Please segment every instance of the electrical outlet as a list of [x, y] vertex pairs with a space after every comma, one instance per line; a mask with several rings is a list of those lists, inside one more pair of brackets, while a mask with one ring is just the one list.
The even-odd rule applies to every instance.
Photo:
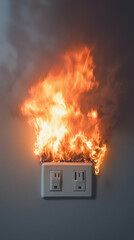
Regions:
[[44, 198], [73, 198], [78, 198], [76, 197], [85, 198], [89, 197], [88, 198], [92, 196], [92, 184], [93, 168], [92, 164], [88, 163], [70, 163], [62, 162], [46, 162], [41, 164], [41, 197]]
[[86, 171], [74, 171], [74, 191], [85, 191], [86, 189]]
[[61, 191], [62, 189], [62, 171], [50, 171], [50, 191]]

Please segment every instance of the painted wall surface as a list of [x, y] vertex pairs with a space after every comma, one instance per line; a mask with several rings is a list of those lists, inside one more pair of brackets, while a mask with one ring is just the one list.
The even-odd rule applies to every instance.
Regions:
[[96, 240], [101, 239], [107, 240], [132, 239], [134, 232], [133, 224], [134, 210], [134, 175], [133, 171], [134, 167], [134, 138], [130, 134], [118, 131], [112, 137], [110, 146], [111, 150], [104, 162], [100, 174], [97, 178], [97, 194], [96, 199], [92, 200], [44, 200], [40, 198], [40, 165], [38, 161], [32, 153], [34, 137], [30, 138], [33, 134], [32, 129], [28, 126], [26, 122], [21, 119], [14, 118], [10, 115], [5, 115], [3, 109], [1, 116], [1, 131], [0, 138], [1, 142], [0, 147], [0, 220], [0, 240], [23, 240], [27, 239], [36, 240], [45, 240], [62, 239], [66, 240], [81, 239], [92, 239]]
[[[134, 116], [133, 106], [134, 100], [134, 93], [133, 68], [134, 37], [133, 24], [134, 20], [133, 7], [125, 1], [94, 1], [44, 0], [0, 0], [0, 240], [89, 240], [119, 240], [134, 239], [134, 126], [133, 128]], [[106, 79], [114, 79], [113, 83], [119, 83], [121, 96], [125, 93], [125, 97], [119, 98], [119, 108], [120, 119], [118, 119], [118, 126], [114, 130], [111, 138], [108, 144], [108, 153], [102, 166], [100, 174], [97, 178], [96, 198], [91, 200], [84, 199], [62, 200], [43, 200], [40, 196], [40, 167], [39, 160], [33, 153], [34, 149], [35, 136], [32, 128], [27, 124], [27, 120], [18, 114], [18, 107], [28, 95], [27, 91], [37, 80], [42, 75], [47, 71], [54, 61], [57, 61], [57, 53], [66, 48], [70, 44], [83, 43], [95, 45], [96, 49], [95, 62], [97, 71], [96, 72], [105, 86]], [[114, 84], [109, 87], [114, 91]], [[109, 111], [111, 109], [108, 104]], [[127, 95], [125, 91], [127, 88]]]

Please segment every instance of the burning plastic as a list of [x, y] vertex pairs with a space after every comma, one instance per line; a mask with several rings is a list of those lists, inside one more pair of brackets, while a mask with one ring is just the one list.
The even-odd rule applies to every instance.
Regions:
[[40, 156], [41, 161], [74, 161], [93, 162], [95, 167], [95, 173], [98, 174], [106, 151], [106, 145], [101, 137], [100, 131], [99, 120], [97, 109], [92, 109], [89, 102], [89, 111], [83, 111], [80, 104], [81, 96], [82, 94], [89, 93], [98, 88], [99, 84], [96, 80], [93, 72], [95, 67], [93, 63], [93, 59], [91, 55], [91, 50], [86, 46], [77, 50], [66, 52], [62, 58], [62, 69], [59, 63], [51, 69], [45, 79], [31, 88], [29, 92], [30, 96], [21, 107], [22, 114], [28, 117], [30, 125], [34, 127], [36, 135], [35, 149], [34, 151], [36, 155]]

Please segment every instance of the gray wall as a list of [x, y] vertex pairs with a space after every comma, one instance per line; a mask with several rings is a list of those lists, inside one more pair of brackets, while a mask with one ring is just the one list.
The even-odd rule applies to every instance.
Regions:
[[[128, 4], [124, 1], [97, 1], [37, 0], [0, 0], [0, 240], [66, 240], [81, 239], [86, 240], [90, 239], [95, 240], [125, 240], [134, 238], [134, 131], [132, 126], [134, 121], [133, 106], [134, 99], [133, 68], [133, 45], [134, 41], [133, 22], [133, 7]], [[57, 60], [57, 52], [61, 51], [67, 47], [69, 43], [82, 43], [96, 45], [96, 54], [95, 63], [97, 67], [96, 72], [105, 86], [106, 79], [113, 79], [118, 83], [121, 90], [120, 94], [115, 93], [114, 85], [110, 86], [114, 96], [120, 106], [119, 112], [120, 118], [119, 122], [122, 126], [115, 129], [109, 143], [107, 155], [101, 169], [100, 175], [97, 178], [97, 194], [96, 199], [88, 200], [44, 200], [40, 198], [40, 168], [39, 159], [34, 156], [33, 149], [35, 138], [32, 128], [28, 125], [26, 120], [18, 112], [18, 107], [24, 100], [27, 96], [27, 91], [31, 85], [35, 83], [44, 72], [48, 70], [53, 61]], [[119, 97], [124, 94], [126, 88], [128, 91], [124, 98]], [[122, 120], [125, 122], [123, 127]]]
[[1, 142], [0, 147], [0, 196], [0, 240], [22, 240], [29, 239], [33, 240], [37, 239], [41, 240], [44, 239], [48, 240], [69, 239], [92, 239], [96, 240], [101, 239], [108, 240], [129, 239], [133, 239], [134, 211], [134, 186], [133, 188], [134, 176], [133, 172], [134, 166], [133, 158], [134, 154], [134, 139], [129, 132], [117, 131], [113, 134], [107, 156], [103, 164], [100, 175], [97, 178], [97, 194], [96, 199], [92, 200], [44, 200], [40, 198], [40, 164], [34, 155], [32, 155], [33, 150], [34, 136], [32, 130], [23, 119], [14, 118], [11, 114], [4, 113], [2, 109], [1, 120], [1, 131], [0, 138]]

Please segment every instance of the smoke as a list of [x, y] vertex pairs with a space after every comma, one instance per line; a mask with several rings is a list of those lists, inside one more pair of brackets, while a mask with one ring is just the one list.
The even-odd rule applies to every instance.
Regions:
[[72, 1], [34, 0], [6, 0], [0, 2], [0, 29], [1, 33], [0, 38], [0, 70], [1, 74], [0, 81], [0, 102], [5, 108], [14, 113], [23, 100], [27, 97], [29, 87], [45, 76], [53, 64], [58, 61], [60, 54], [73, 46], [77, 46], [85, 44], [94, 48], [93, 53], [94, 63], [96, 67], [95, 71], [95, 75], [100, 84], [98, 90], [91, 93], [82, 94], [80, 103], [82, 110], [85, 111], [91, 107], [97, 106], [98, 111], [102, 128], [102, 132], [106, 140], [107, 140], [114, 126], [131, 125], [134, 119], [133, 104], [134, 100], [133, 65], [133, 52], [134, 48], [133, 43], [134, 39], [133, 24], [133, 17], [132, 6], [126, 4], [121, 1], [95, 1], [77, 0]]

